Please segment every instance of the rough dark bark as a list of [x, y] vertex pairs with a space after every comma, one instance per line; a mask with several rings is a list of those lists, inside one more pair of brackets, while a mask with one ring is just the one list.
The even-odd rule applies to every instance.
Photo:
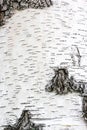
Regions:
[[1, 9], [1, 4], [0, 6], [0, 26], [2, 26], [4, 22], [4, 14], [2, 10]]
[[85, 83], [79, 82], [76, 81], [73, 77], [72, 75], [69, 79], [69, 73], [67, 69], [65, 68], [57, 68], [55, 71], [54, 69], [55, 73], [55, 74], [53, 78], [52, 77], [52, 81], [51, 79], [47, 85], [46, 84], [45, 90], [49, 92], [54, 91], [58, 94], [65, 94], [69, 92], [79, 92], [80, 94], [84, 93], [85, 87]]
[[82, 106], [83, 116], [86, 121], [87, 121], [87, 93], [84, 93], [83, 95]]
[[78, 82], [71, 76], [69, 79], [69, 74], [67, 69], [65, 68], [57, 68], [53, 70], [55, 71], [55, 73], [54, 78], [53, 76], [52, 81], [51, 79], [47, 85], [46, 84], [45, 90], [48, 92], [56, 91], [57, 94], [65, 94], [69, 92], [76, 92], [81, 93], [79, 94], [83, 97], [82, 104], [82, 110], [84, 119], [87, 123], [87, 83], [85, 82]]
[[40, 125], [36, 125], [32, 122], [31, 121], [31, 115], [29, 111], [28, 110], [24, 110], [21, 115], [21, 116], [18, 120], [13, 126], [9, 125], [4, 128], [4, 130], [41, 130], [44, 128]]
[[27, 8], [36, 8], [34, 9], [40, 8], [41, 9], [46, 7], [50, 7], [52, 5], [52, 1], [50, 0], [1, 0], [0, 3], [0, 26], [3, 25], [4, 18], [8, 18], [11, 17], [11, 16], [13, 13], [12, 9], [13, 10], [18, 9], [19, 10]]

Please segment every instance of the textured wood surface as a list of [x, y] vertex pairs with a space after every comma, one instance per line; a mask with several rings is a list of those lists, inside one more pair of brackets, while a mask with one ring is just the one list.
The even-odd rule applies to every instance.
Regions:
[[[86, 81], [87, 77], [87, 66], [86, 62], [87, 58], [87, 2], [84, 0], [62, 0], [60, 1], [55, 1], [54, 6], [47, 9], [40, 10], [28, 9], [17, 13], [11, 18], [7, 21], [6, 25], [0, 28], [0, 122], [1, 130], [3, 129], [3, 125], [15, 122], [20, 115], [23, 109], [29, 109], [33, 115], [32, 120], [36, 123], [41, 123], [45, 124], [44, 130], [86, 130], [87, 128], [85, 123], [82, 117], [82, 110], [81, 106], [82, 102], [82, 98], [77, 94], [69, 94], [61, 96], [57, 95], [54, 93], [49, 93], [45, 92], [45, 86], [48, 82], [48, 81], [53, 75], [53, 71], [51, 67], [58, 66], [65, 66], [69, 69], [70, 75], [73, 75], [77, 80], [81, 80]], [[81, 58], [81, 63], [79, 67], [78, 60], [76, 46], [78, 46], [80, 52]], [[75, 64], [73, 64], [72, 56], [73, 54]]]

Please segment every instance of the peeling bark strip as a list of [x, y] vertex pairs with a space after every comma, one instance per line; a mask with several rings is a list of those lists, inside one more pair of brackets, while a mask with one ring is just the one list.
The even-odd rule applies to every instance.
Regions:
[[47, 85], [46, 84], [45, 90], [49, 92], [55, 91], [57, 94], [65, 94], [69, 92], [79, 92], [81, 94], [85, 92], [86, 87], [87, 83], [77, 82], [73, 77], [72, 75], [69, 79], [69, 73], [67, 69], [65, 68], [57, 68], [53, 70], [55, 71], [55, 73], [54, 78], [53, 76], [52, 81], [51, 79]]
[[18, 119], [17, 123], [16, 123], [12, 126], [10, 125], [6, 126], [7, 127], [3, 129], [5, 130], [42, 130], [42, 126], [40, 125], [36, 125], [32, 122], [31, 121], [31, 115], [29, 111], [28, 110], [24, 110], [22, 113], [20, 118]]
[[28, 8], [36, 8], [34, 9], [40, 8], [41, 9], [46, 7], [50, 7], [52, 5], [52, 1], [50, 0], [0, 0], [0, 26], [4, 24], [3, 23], [4, 18], [8, 18], [11, 17], [15, 9], [19, 9], [17, 10]]

